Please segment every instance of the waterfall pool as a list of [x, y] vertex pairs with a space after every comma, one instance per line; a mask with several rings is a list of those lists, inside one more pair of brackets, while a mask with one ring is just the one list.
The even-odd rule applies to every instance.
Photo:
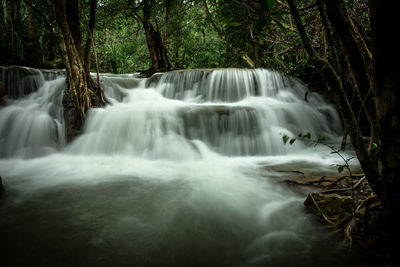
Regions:
[[[305, 194], [292, 190], [279, 182], [273, 166], [302, 166], [322, 172], [333, 172], [332, 166], [342, 162], [324, 146], [311, 146], [300, 140], [291, 145], [283, 145], [282, 136], [296, 137], [300, 133], [309, 133], [316, 138], [323, 134], [332, 145], [339, 142], [342, 132], [341, 123], [335, 109], [316, 93], [311, 93], [304, 99], [307, 87], [298, 80], [265, 69], [249, 70], [230, 69], [218, 70], [199, 70], [161, 74], [149, 79], [139, 79], [132, 75], [101, 74], [105, 93], [111, 104], [104, 108], [90, 110], [82, 134], [68, 145], [65, 139], [62, 100], [65, 81], [62, 73], [51, 75], [29, 68], [29, 80], [23, 75], [7, 74], [7, 68], [2, 68], [2, 76], [18, 94], [0, 109], [0, 170], [6, 193], [0, 201], [0, 266], [298, 266], [356, 266], [359, 262], [358, 251], [339, 249], [340, 237], [329, 235], [329, 231], [311, 214], [307, 214], [303, 205]], [[27, 91], [20, 87], [36, 87]]]

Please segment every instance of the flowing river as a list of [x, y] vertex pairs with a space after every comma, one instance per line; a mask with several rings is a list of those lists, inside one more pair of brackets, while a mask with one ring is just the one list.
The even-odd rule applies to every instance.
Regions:
[[6, 106], [0, 108], [0, 172], [6, 193], [0, 201], [0, 266], [352, 266], [359, 261], [355, 252], [336, 249], [341, 239], [327, 236], [329, 231], [311, 214], [307, 214], [303, 205], [305, 190], [290, 188], [281, 182], [285, 177], [275, 170], [300, 168], [327, 173], [336, 171], [331, 165], [342, 163], [326, 146], [311, 146], [299, 139], [292, 145], [282, 143], [282, 135], [295, 136], [309, 132], [314, 139], [323, 134], [329, 143], [340, 144], [342, 128], [337, 111], [319, 95], [308, 91], [307, 87], [298, 80], [265, 69], [249, 70], [232, 69], [179, 71], [155, 75], [148, 79], [140, 79], [132, 75], [101, 74], [102, 84], [111, 105], [89, 111], [82, 134], [70, 143], [66, 142], [62, 103], [66, 80], [63, 71], [45, 71], [20, 67], [2, 67], [0, 77], [6, 84], [10, 98]]

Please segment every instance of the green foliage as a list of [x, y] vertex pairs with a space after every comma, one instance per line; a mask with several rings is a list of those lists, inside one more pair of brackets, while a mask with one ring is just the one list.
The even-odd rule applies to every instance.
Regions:
[[289, 136], [285, 135], [282, 136], [283, 142], [285, 144], [286, 144], [290, 138]]
[[[125, 73], [148, 69], [151, 64], [143, 23], [140, 18], [147, 18], [161, 35], [172, 68], [190, 68], [249, 67], [240, 54], [244, 53], [254, 61], [257, 67], [275, 69], [291, 75], [302, 76], [315, 72], [306, 53], [302, 47], [301, 39], [291, 20], [291, 16], [285, 2], [272, 0], [205, 0], [214, 24], [212, 25], [206, 15], [202, 0], [102, 0], [98, 2], [96, 21], [96, 31], [94, 36], [100, 71], [104, 72]], [[28, 10], [26, 5], [22, 0], [10, 1], [10, 8], [20, 1], [21, 7], [18, 25], [11, 34], [11, 16], [5, 19], [4, 12], [0, 12], [0, 20], [7, 22], [0, 24], [0, 61], [7, 62], [13, 58], [21, 61], [29, 59], [35, 62], [48, 62], [61, 57], [61, 52], [58, 47], [58, 33], [51, 6], [48, 1], [42, 0], [32, 1], [33, 5], [42, 13], [34, 12], [35, 33], [43, 53], [39, 55], [33, 52], [33, 38], [29, 34]], [[326, 43], [320, 19], [315, 12], [302, 12], [301, 15], [308, 32], [312, 32], [311, 37], [312, 44], [316, 51], [323, 51]], [[88, 36], [89, 10], [90, 0], [80, 0], [82, 34], [84, 43]], [[362, 27], [368, 23], [368, 10], [362, 2], [351, 3], [352, 16], [363, 22]], [[299, 7], [310, 5], [313, 0], [298, 0]], [[331, 61], [333, 57], [329, 49], [327, 56]], [[363, 31], [368, 33], [368, 26]]]

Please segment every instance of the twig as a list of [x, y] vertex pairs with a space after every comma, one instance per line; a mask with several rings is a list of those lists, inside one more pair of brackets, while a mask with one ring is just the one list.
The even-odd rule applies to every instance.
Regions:
[[325, 194], [327, 194], [336, 192], [340, 192], [344, 191], [353, 190], [357, 188], [366, 178], [364, 175], [353, 187], [345, 188], [334, 189], [326, 190], [318, 193]]

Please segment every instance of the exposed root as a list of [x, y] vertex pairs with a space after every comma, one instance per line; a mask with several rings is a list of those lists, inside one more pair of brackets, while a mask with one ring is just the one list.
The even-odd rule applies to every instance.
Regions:
[[352, 233], [354, 229], [356, 226], [356, 222], [354, 217], [352, 217], [350, 221], [345, 225], [344, 230], [345, 240], [343, 242], [344, 245], [349, 245], [347, 246], [351, 247], [353, 242]]
[[[388, 236], [381, 230], [380, 216], [381, 204], [369, 185], [364, 175], [353, 176], [353, 181], [345, 181], [348, 176], [338, 178], [339, 181], [331, 181], [329, 185], [324, 187], [326, 190], [310, 193], [304, 203], [308, 207], [315, 212], [316, 215], [331, 226], [336, 226], [332, 233], [342, 232], [344, 236], [343, 246], [351, 247], [354, 243], [360, 245], [376, 261], [385, 263], [387, 259], [386, 254], [385, 241]], [[355, 186], [350, 186], [353, 182]], [[302, 183], [297, 183], [303, 185]]]
[[314, 205], [318, 212], [320, 212], [321, 216], [323, 217], [325, 221], [333, 225], [335, 225], [335, 222], [331, 221], [319, 206], [313, 195], [313, 193], [310, 193], [309, 196], [312, 201], [313, 205]]
[[[362, 183], [366, 178], [364, 175], [353, 187], [347, 188], [341, 188], [326, 190], [320, 192], [318, 193], [324, 194], [328, 194], [340, 192], [344, 191], [355, 190], [358, 186], [362, 184]], [[346, 176], [342, 178], [347, 178], [347, 176]]]

